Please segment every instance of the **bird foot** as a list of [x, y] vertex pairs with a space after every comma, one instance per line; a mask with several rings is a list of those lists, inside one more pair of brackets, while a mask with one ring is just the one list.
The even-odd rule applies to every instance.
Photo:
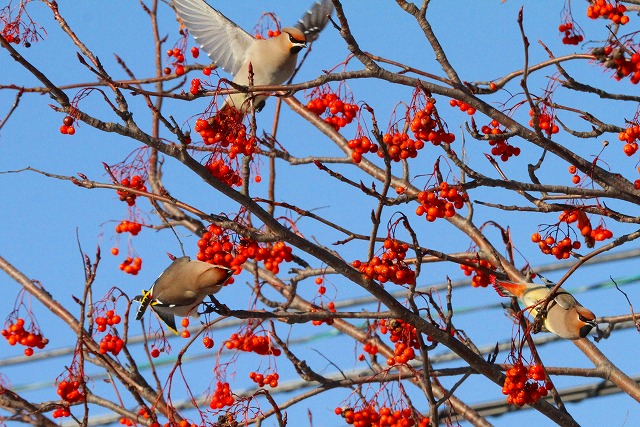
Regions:
[[220, 315], [226, 316], [230, 313], [230, 309], [226, 305], [221, 303], [213, 296], [209, 294], [210, 302], [204, 302], [203, 305], [205, 306], [204, 311], [198, 314], [203, 314], [216, 313]]

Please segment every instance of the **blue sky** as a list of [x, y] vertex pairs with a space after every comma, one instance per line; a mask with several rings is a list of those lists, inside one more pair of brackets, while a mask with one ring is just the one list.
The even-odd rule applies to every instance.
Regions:
[[[113, 191], [84, 189], [30, 172], [0, 175], [3, 197], [0, 219], [5, 226], [0, 241], [0, 254], [33, 279], [39, 280], [65, 307], [79, 312], [70, 295], [80, 296], [84, 279], [78, 244], [92, 257], [98, 244], [104, 253], [94, 295], [100, 295], [116, 285], [131, 296], [148, 286], [169, 263], [164, 253], [180, 254], [178, 242], [170, 232], [146, 229], [131, 242], [137, 254], [145, 260], [139, 276], [128, 276], [117, 270], [123, 255], [116, 258], [107, 253], [116, 241], [114, 227], [128, 212]], [[538, 40], [542, 40], [558, 57], [575, 51], [576, 47], [562, 45], [556, 28], [561, 22], [561, 1], [458, 1], [433, 1], [428, 16], [449, 59], [464, 81], [490, 81], [523, 67], [523, 51], [516, 16], [524, 2], [524, 25], [531, 43], [530, 63], [548, 59]], [[93, 180], [108, 181], [101, 163], [117, 164], [138, 146], [132, 141], [80, 124], [74, 137], [58, 133], [63, 115], [52, 111], [47, 95], [24, 94], [18, 109], [0, 132], [0, 171], [16, 170], [28, 166], [65, 176], [83, 173]], [[113, 58], [117, 53], [138, 78], [153, 75], [153, 43], [148, 20], [136, 1], [112, 1], [108, 3], [59, 1], [60, 10], [80, 39], [84, 41], [116, 79], [128, 78]], [[436, 74], [443, 75], [419, 28], [394, 2], [344, 2], [353, 33], [363, 50]], [[279, 162], [276, 196], [366, 235], [370, 230], [369, 212], [376, 205], [355, 191], [338, 185], [312, 165], [291, 167]], [[32, 2], [28, 10], [34, 20], [46, 28], [47, 38], [20, 52], [58, 85], [95, 81], [94, 76], [76, 60], [76, 48], [67, 39], [42, 3]], [[322, 373], [336, 372], [327, 359], [345, 369], [363, 367], [354, 360], [358, 352], [352, 341], [324, 327], [295, 329], [291, 336], [302, 340], [295, 348]], [[491, 219], [511, 228], [519, 264], [541, 265], [551, 263], [528, 239], [538, 224], [557, 222], [557, 214], [506, 213], [477, 205], [476, 224]], [[164, 181], [171, 194], [207, 212], [233, 212], [239, 209], [171, 159], [165, 160]], [[618, 395], [570, 405], [568, 409], [581, 425], [633, 425], [640, 417], [637, 403], [625, 396]], [[340, 151], [309, 124], [284, 107], [277, 139], [294, 156], [341, 155]], [[267, 1], [239, 2], [224, 1], [214, 3], [224, 14], [249, 31], [264, 11], [274, 11], [285, 25], [297, 21], [307, 3], [303, 2]], [[409, 102], [412, 90], [378, 81], [358, 80], [347, 83], [355, 99], [372, 105], [381, 126], [386, 127], [398, 102]], [[456, 322], [480, 347], [508, 339], [512, 326], [499, 308], [456, 316]], [[325, 30], [295, 81], [311, 80], [342, 61], [349, 53], [335, 29]], [[637, 157], [624, 157], [615, 134], [586, 142], [558, 134], [558, 139], [588, 158], [599, 153], [603, 138], [613, 142], [601, 157], [609, 166], [633, 180]], [[15, 386], [52, 383], [70, 360], [69, 356], [0, 368]], [[289, 410], [289, 420], [307, 424], [307, 408], [313, 412], [313, 426], [342, 426], [342, 419], [332, 414], [334, 409], [349, 393], [333, 390]], [[555, 100], [595, 112], [601, 120], [621, 126], [635, 114], [636, 103], [619, 104], [560, 91]], [[469, 245], [468, 238], [443, 222], [432, 224], [413, 218], [424, 245], [445, 252], [465, 251]], [[636, 275], [634, 260], [581, 268], [565, 286], [572, 289]], [[630, 375], [636, 374], [637, 334], [626, 330], [596, 345], [615, 363]], [[611, 287], [580, 293], [579, 300], [599, 315], [627, 314], [629, 304]], [[615, 92], [637, 94], [637, 86], [611, 79], [608, 72], [582, 61], [566, 66], [576, 76]], [[563, 341], [541, 347], [541, 356], [548, 366], [592, 367], [589, 362], [570, 342]], [[197, 345], [191, 354], [202, 357], [184, 369], [195, 394], [204, 392], [212, 380], [213, 356]], [[65, 327], [34, 301], [34, 311], [52, 349], [72, 345]], [[472, 378], [457, 393], [464, 400], [475, 403], [503, 398], [498, 387], [481, 378]], [[493, 290], [464, 288], [454, 293], [454, 308], [459, 309], [500, 302]], [[4, 52], [0, 51], [0, 84], [40, 85]], [[190, 102], [166, 101], [164, 109], [187, 127], [193, 126], [193, 118], [207, 107], [207, 99]], [[224, 289], [218, 296], [231, 308], [248, 309], [250, 276], [239, 276], [233, 289]], [[440, 285], [448, 274], [454, 280], [464, 277], [458, 266], [435, 264], [426, 266], [418, 286]], [[525, 177], [527, 163], [537, 160], [541, 150], [517, 141], [525, 154], [500, 166], [513, 179]], [[296, 223], [305, 236], [328, 246], [345, 237], [305, 218]], [[574, 2], [574, 16], [592, 41], [607, 37], [602, 22], [591, 22], [584, 16], [585, 2]], [[546, 425], [546, 419], [534, 410], [489, 419], [497, 427], [518, 423]], [[411, 169], [416, 185], [424, 185], [439, 152], [429, 147]], [[438, 98], [440, 111], [460, 144], [465, 114], [448, 106], [448, 99]], [[571, 185], [566, 162], [550, 159], [541, 174], [545, 182]], [[175, 17], [168, 6], [160, 5], [160, 34], [167, 37], [166, 49], [179, 39]], [[495, 171], [482, 157], [487, 148], [466, 135], [469, 158], [476, 169], [495, 177]], [[524, 200], [506, 192], [488, 189], [471, 192], [471, 199], [506, 204], [524, 204]], [[363, 295], [359, 288], [337, 278], [327, 277], [328, 294], [340, 300]], [[96, 91], [82, 101], [81, 108], [107, 121], [117, 121]], [[517, 79], [486, 100], [494, 105], [522, 100]], [[8, 315], [20, 288], [4, 274], [0, 282], [7, 295], [0, 304], [0, 317]], [[140, 96], [127, 98], [138, 123], [149, 131], [150, 115]], [[244, 356], [235, 368], [237, 389], [247, 388], [246, 367], [256, 368], [259, 359]], [[533, 73], [529, 84], [533, 91], [541, 94], [553, 69]], [[274, 103], [272, 99], [258, 117], [258, 128], [270, 132]], [[348, 259], [364, 258], [365, 245], [356, 243], [337, 249]], [[54, 386], [24, 392], [36, 399], [56, 399]], [[4, 117], [13, 102], [14, 91], [1, 90], [0, 117]], [[196, 237], [179, 230], [188, 255], [194, 256]], [[606, 221], [616, 236], [635, 230], [635, 226]], [[594, 380], [557, 378], [559, 388], [590, 383]], [[22, 355], [22, 350], [0, 343], [2, 358]], [[348, 166], [334, 168], [366, 183], [372, 181]], [[276, 360], [283, 379], [295, 378], [285, 360]], [[574, 116], [564, 115], [565, 122], [582, 131], [590, 128]], [[148, 203], [138, 203], [148, 221], [157, 222]], [[623, 287], [633, 302], [639, 299], [636, 283]], [[213, 333], [217, 348], [234, 328]], [[265, 179], [251, 188], [254, 195], [266, 195]], [[179, 339], [172, 339], [173, 353], [160, 359], [170, 361], [182, 344]], [[612, 206], [637, 215], [637, 208], [614, 202]], [[349, 139], [356, 133], [354, 123], [342, 131]], [[515, 117], [526, 121], [527, 107], [516, 110]], [[312, 297], [314, 284], [308, 280], [303, 291]], [[500, 237], [496, 230], [488, 230], [489, 237], [498, 244]], [[127, 240], [120, 236], [121, 255], [127, 251]], [[566, 268], [547, 275], [553, 280], [562, 276]], [[93, 383], [98, 391], [105, 386], [100, 378]], [[266, 179], [267, 163], [264, 159], [260, 166]], [[476, 114], [478, 125], [489, 121]], [[413, 205], [398, 208], [411, 214]], [[319, 267], [317, 260], [304, 256], [313, 265]], [[426, 402], [413, 403], [424, 411]], [[66, 93], [72, 98], [77, 92], [73, 88]], [[456, 380], [447, 379], [444, 386], [451, 386]], [[639, 248], [633, 241], [626, 249]], [[360, 68], [354, 59], [350, 69]], [[441, 366], [460, 366], [451, 361]]]

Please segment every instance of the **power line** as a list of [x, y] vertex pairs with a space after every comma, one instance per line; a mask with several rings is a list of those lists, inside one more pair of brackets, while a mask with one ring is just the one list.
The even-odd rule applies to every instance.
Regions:
[[[29, 357], [23, 356], [16, 356], [0, 359], [0, 368], [13, 365], [49, 359], [73, 354], [75, 350], [75, 345], [63, 348], [40, 351]], [[624, 260], [640, 256], [640, 248], [603, 255], [589, 261], [585, 266], [590, 266], [602, 263]], [[369, 296], [335, 301], [335, 308], [342, 308], [355, 307], [378, 302], [376, 298]], [[490, 304], [456, 308], [456, 314], [464, 314], [503, 307], [501, 303]], [[611, 281], [604, 281], [591, 285], [568, 289], [573, 293], [577, 294], [600, 288], [614, 286]], [[538, 272], [547, 272], [570, 268], [573, 264], [565, 262], [559, 262], [540, 266], [534, 270]], [[213, 331], [242, 325], [245, 320], [237, 319], [230, 319], [212, 325], [209, 329]], [[447, 288], [447, 283], [442, 283], [431, 286], [416, 287], [416, 291], [425, 292], [432, 290], [443, 290]], [[640, 275], [616, 279], [617, 285], [627, 285], [640, 280]], [[465, 279], [450, 282], [453, 288], [465, 287], [470, 285], [471, 279]], [[127, 344], [139, 344], [144, 342], [144, 335], [128, 336]], [[395, 298], [402, 298], [406, 296], [406, 290], [390, 292]], [[180, 337], [171, 334], [167, 339], [172, 340]], [[191, 331], [197, 331], [200, 327], [194, 326]], [[316, 338], [306, 338], [311, 340]]]

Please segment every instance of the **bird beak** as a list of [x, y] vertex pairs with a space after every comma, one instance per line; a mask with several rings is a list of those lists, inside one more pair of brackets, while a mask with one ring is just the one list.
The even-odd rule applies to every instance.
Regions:
[[293, 54], [297, 54], [299, 52], [304, 48], [307, 48], [307, 43], [297, 43], [293, 45], [290, 50]]
[[593, 321], [586, 322], [586, 324], [580, 328], [579, 333], [579, 337], [583, 338], [587, 336], [591, 330], [593, 328], [597, 326], [597, 322], [595, 320], [591, 320]]

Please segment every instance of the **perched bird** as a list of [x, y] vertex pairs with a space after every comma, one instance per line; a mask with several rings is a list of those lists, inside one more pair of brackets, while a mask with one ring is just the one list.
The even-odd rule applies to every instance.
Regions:
[[[250, 84], [249, 63], [252, 67], [254, 86], [267, 85], [280, 85], [292, 76], [296, 66], [298, 52], [315, 39], [326, 24], [333, 9], [331, 0], [319, 0], [299, 21], [295, 27], [282, 28], [280, 35], [269, 39], [256, 39], [203, 0], [172, 0], [175, 11], [186, 27], [207, 54], [211, 60], [233, 76], [233, 82], [245, 86]], [[249, 107], [246, 94], [239, 93], [228, 96], [222, 110], [231, 106], [242, 113], [246, 112]], [[261, 109], [267, 96], [260, 95], [255, 97], [254, 104], [257, 110]]]
[[[554, 298], [547, 306], [547, 312], [543, 319], [545, 329], [563, 338], [573, 340], [586, 337], [593, 327], [597, 325], [594, 313], [582, 306], [572, 295], [562, 288], [559, 288]], [[494, 288], [502, 297], [513, 296], [518, 298], [534, 318], [543, 304], [536, 304], [548, 296], [551, 287], [530, 283], [519, 283], [497, 280], [492, 276]]]
[[216, 294], [232, 275], [232, 270], [225, 267], [219, 266], [196, 260], [191, 260], [186, 256], [174, 260], [170, 266], [161, 274], [148, 292], [143, 290], [142, 295], [137, 296], [133, 299], [141, 303], [136, 315], [136, 320], [140, 320], [149, 305], [173, 332], [177, 333], [174, 315], [184, 317], [189, 316], [198, 317], [197, 308], [203, 301], [206, 296]]

